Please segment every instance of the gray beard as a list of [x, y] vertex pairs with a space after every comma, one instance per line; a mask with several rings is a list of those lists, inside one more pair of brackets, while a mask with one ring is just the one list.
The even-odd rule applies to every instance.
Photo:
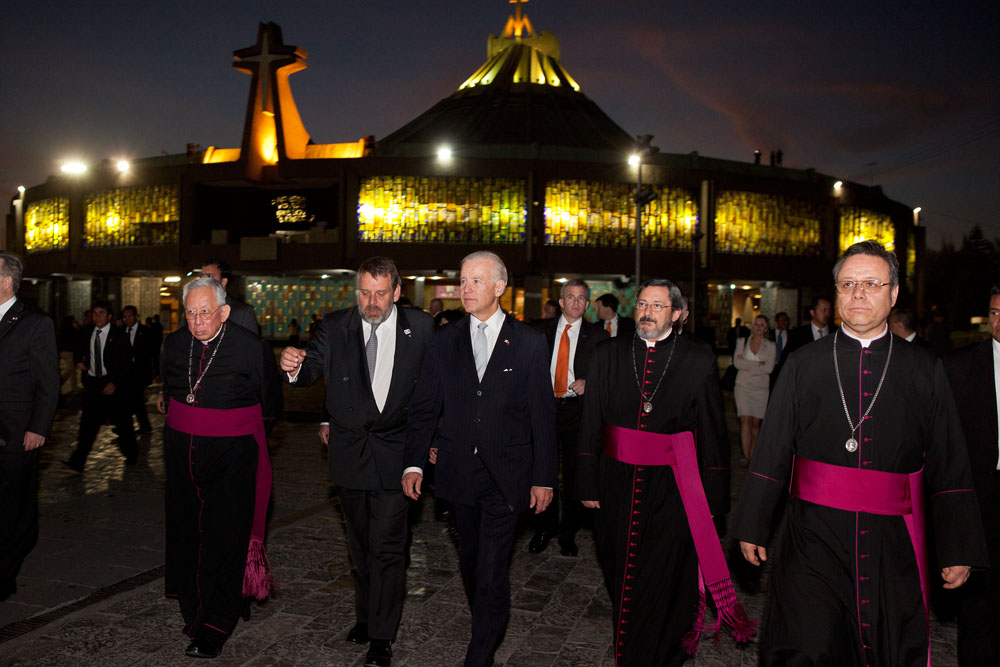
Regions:
[[381, 315], [373, 317], [368, 316], [363, 309], [359, 305], [359, 313], [364, 321], [372, 325], [379, 325], [386, 321], [391, 314], [394, 304], [392, 304], [389, 309], [383, 311]]

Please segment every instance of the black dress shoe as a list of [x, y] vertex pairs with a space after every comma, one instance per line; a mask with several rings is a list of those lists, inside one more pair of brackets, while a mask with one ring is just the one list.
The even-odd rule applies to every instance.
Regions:
[[220, 649], [207, 639], [203, 637], [196, 637], [188, 646], [185, 652], [188, 657], [211, 659], [218, 657], [220, 653]]
[[529, 553], [536, 554], [543, 552], [547, 547], [553, 535], [548, 531], [544, 530], [536, 531], [529, 544], [528, 549]]
[[562, 556], [573, 557], [578, 556], [578, 548], [574, 540], [569, 542], [560, 542], [560, 552]]
[[369, 642], [368, 633], [368, 628], [367, 623], [361, 622], [357, 622], [348, 633], [345, 640], [350, 643], [362, 645]]
[[367, 652], [364, 664], [367, 667], [390, 667], [392, 660], [391, 642], [387, 640], [371, 639], [369, 648]]

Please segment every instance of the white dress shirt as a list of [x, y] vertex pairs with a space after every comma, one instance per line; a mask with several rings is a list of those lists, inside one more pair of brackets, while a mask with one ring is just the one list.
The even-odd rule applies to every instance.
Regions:
[[[997, 410], [998, 418], [998, 432], [1000, 432], [1000, 343], [994, 338], [992, 344], [993, 354], [994, 378], [996, 395], [998, 402]], [[1000, 470], [1000, 439], [998, 439], [998, 459], [997, 470]]]
[[563, 332], [568, 324], [570, 324], [570, 328], [568, 332], [569, 340], [569, 360], [567, 377], [567, 391], [564, 397], [574, 397], [578, 395], [568, 388], [575, 380], [574, 363], [579, 336], [582, 326], [583, 318], [579, 318], [575, 322], [571, 324], [566, 321], [564, 314], [559, 316], [555, 334], [555, 345], [552, 353], [550, 365], [550, 378], [554, 388], [556, 368], [562, 339]]
[[[618, 333], [619, 327], [619, 317], [616, 313], [611, 319], [606, 322], [610, 322], [610, 331], [608, 332], [610, 337], [616, 337]], [[607, 332], [606, 324], [605, 322], [605, 329]]]
[[[88, 350], [92, 358], [95, 338], [99, 330], [101, 334], [101, 347], [102, 375], [107, 375], [107, 369], [105, 361], [105, 353], [110, 327], [110, 322], [104, 327], [100, 329], [96, 327], [92, 333]], [[88, 373], [91, 377], [97, 377], [94, 365], [95, 360], [91, 358], [91, 364]]]
[[[395, 352], [397, 309], [394, 303], [387, 319], [376, 328], [375, 333], [378, 344], [377, 349], [375, 370], [371, 385], [376, 404], [380, 413], [384, 408], [391, 383]], [[363, 343], [367, 342], [371, 334], [372, 325], [362, 319]]]
[[0, 321], [5, 317], [7, 312], [14, 304], [16, 300], [16, 296], [12, 296], [12, 297], [0, 305]]
[[811, 331], [813, 336], [813, 340], [818, 340], [823, 337], [829, 334], [829, 328], [825, 327], [821, 328], [816, 326], [811, 320], [810, 322]]
[[125, 328], [129, 336], [130, 344], [134, 346], [134, 341], [138, 324], [138, 323], [131, 326]]

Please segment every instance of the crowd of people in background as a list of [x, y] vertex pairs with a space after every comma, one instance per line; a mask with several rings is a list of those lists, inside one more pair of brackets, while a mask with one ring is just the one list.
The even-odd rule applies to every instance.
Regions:
[[[460, 264], [460, 310], [434, 297], [424, 313], [401, 294], [400, 275], [390, 258], [363, 261], [357, 272], [357, 306], [290, 322], [279, 362], [262, 338], [253, 308], [226, 292], [232, 275], [226, 262], [212, 258], [184, 288], [184, 323], [166, 336], [159, 316], [97, 299], [78, 322], [68, 315], [59, 325], [15, 298], [24, 268], [16, 255], [0, 252], [0, 462], [0, 602], [16, 592], [16, 576], [37, 535], [37, 460], [62, 394], [81, 401], [77, 444], [64, 465], [81, 474], [101, 426], [112, 423], [126, 467], [136, 464], [138, 437], [151, 432], [147, 397], [164, 416], [167, 511], [166, 593], [179, 601], [191, 657], [216, 658], [253, 600], [267, 599], [272, 586], [264, 530], [271, 480], [266, 437], [281, 411], [281, 385], [325, 384], [321, 436], [344, 517], [355, 576], [355, 622], [345, 641], [368, 646], [364, 665], [388, 667], [403, 610], [409, 506], [423, 494], [425, 474], [434, 466], [434, 495], [452, 506], [472, 629], [465, 665], [490, 665], [505, 633], [510, 605], [509, 556], [520, 514], [532, 513], [529, 553], [540, 554], [556, 539], [562, 557], [578, 558], [577, 532], [590, 526], [612, 606], [616, 665], [675, 665], [696, 650], [710, 599], [719, 621], [741, 643], [758, 631], [737, 599], [714, 522], [730, 510], [730, 450], [723, 398], [731, 391], [739, 424], [740, 464], [750, 468], [731, 528], [747, 561], [757, 565], [775, 558], [761, 641], [761, 663], [923, 664], [930, 659], [926, 629], [930, 583], [967, 590], [959, 617], [959, 655], [964, 665], [1000, 662], [1000, 578], [986, 565], [1000, 562], [998, 403], [1000, 368], [1000, 288], [988, 300], [991, 339], [954, 354], [940, 307], [922, 327], [913, 310], [897, 307], [899, 280], [896, 258], [872, 241], [850, 247], [834, 268], [835, 297], [816, 296], [798, 327], [785, 312], [754, 315], [749, 327], [736, 317], [720, 346], [708, 327], [690, 327], [690, 302], [670, 280], [654, 279], [637, 286], [633, 320], [613, 293], [592, 295], [585, 280], [569, 279], [535, 322], [523, 323], [499, 307], [509, 280], [504, 262], [492, 252], [473, 252]], [[767, 546], [785, 490], [791, 494], [777, 546]], [[719, 360], [729, 362], [731, 387], [720, 381]], [[923, 520], [932, 522], [930, 556]]]

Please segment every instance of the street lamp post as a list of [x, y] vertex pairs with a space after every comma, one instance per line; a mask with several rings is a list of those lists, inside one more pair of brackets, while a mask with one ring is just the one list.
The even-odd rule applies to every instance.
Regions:
[[636, 288], [641, 283], [641, 253], [642, 225], [641, 220], [643, 207], [655, 198], [655, 193], [650, 189], [643, 189], [642, 182], [642, 167], [643, 159], [652, 156], [660, 150], [656, 147], [650, 145], [653, 135], [641, 135], [636, 137], [634, 153], [629, 157], [629, 164], [635, 166], [637, 171], [637, 186], [634, 198], [636, 209], [635, 242], [635, 267], [634, 276]]

